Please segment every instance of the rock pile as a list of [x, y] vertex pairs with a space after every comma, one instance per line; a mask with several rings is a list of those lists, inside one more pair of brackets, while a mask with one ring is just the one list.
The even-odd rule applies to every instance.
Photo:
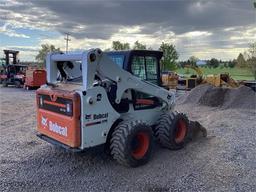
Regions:
[[202, 105], [227, 109], [228, 108], [237, 108], [256, 109], [256, 94], [253, 90], [248, 87], [244, 86], [240, 86], [239, 88], [225, 88], [215, 87], [211, 85], [205, 84], [204, 85], [200, 85], [193, 89], [189, 94], [179, 97], [177, 103], [180, 104], [187, 104]]

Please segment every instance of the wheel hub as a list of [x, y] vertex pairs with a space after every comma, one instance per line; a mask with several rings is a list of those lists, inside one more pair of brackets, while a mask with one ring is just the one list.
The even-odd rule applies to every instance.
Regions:
[[136, 159], [140, 159], [144, 157], [144, 156], [148, 150], [149, 146], [149, 138], [148, 134], [141, 132], [139, 133], [137, 133], [135, 137], [133, 139], [131, 145], [132, 152], [132, 156]]
[[175, 137], [175, 142], [178, 143], [182, 142], [183, 141], [186, 134], [187, 128], [187, 126], [185, 122], [181, 119], [180, 119], [177, 124], [177, 127]]

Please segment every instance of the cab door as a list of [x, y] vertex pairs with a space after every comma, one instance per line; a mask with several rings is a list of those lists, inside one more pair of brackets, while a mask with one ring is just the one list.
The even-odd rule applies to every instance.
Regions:
[[[131, 60], [131, 73], [136, 76], [138, 77], [142, 80], [147, 81], [154, 84], [159, 86], [160, 84], [159, 71], [159, 65], [157, 57], [148, 55], [133, 55], [132, 59]], [[138, 91], [133, 90], [132, 93], [132, 98], [133, 102], [134, 110], [149, 109], [151, 109], [157, 107], [161, 104], [158, 98]]]

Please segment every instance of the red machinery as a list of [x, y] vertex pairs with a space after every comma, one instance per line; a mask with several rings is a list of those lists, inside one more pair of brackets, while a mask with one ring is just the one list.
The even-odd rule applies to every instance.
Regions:
[[7, 77], [7, 75], [5, 74], [2, 73], [4, 72], [1, 72], [0, 77], [0, 81], [1, 85], [2, 83]]
[[35, 69], [31, 68], [27, 70], [26, 71], [26, 77], [25, 81], [24, 88], [28, 89], [27, 90], [31, 88], [37, 88], [44, 84], [46, 84], [46, 71], [43, 69]]
[[27, 65], [23, 65], [19, 64], [19, 60], [17, 60], [17, 56], [19, 52], [20, 51], [8, 50], [4, 50], [5, 58], [1, 60], [6, 61], [4, 62], [6, 63], [2, 62], [2, 69], [0, 73], [0, 82], [4, 85], [2, 86], [6, 87], [9, 85], [16, 85], [14, 86], [19, 87], [23, 86], [25, 79], [25, 72], [27, 68]]

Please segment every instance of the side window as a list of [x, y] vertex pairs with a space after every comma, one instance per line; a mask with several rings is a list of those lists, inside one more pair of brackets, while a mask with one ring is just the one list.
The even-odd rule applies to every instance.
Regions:
[[144, 79], [142, 80], [146, 79], [145, 63], [145, 58], [142, 56], [134, 56], [132, 61], [131, 70], [133, 74], [141, 79]]
[[146, 72], [147, 80], [155, 84], [157, 84], [158, 81], [157, 76], [157, 59], [154, 57], [147, 56], [146, 58], [145, 56], [146, 64]]

